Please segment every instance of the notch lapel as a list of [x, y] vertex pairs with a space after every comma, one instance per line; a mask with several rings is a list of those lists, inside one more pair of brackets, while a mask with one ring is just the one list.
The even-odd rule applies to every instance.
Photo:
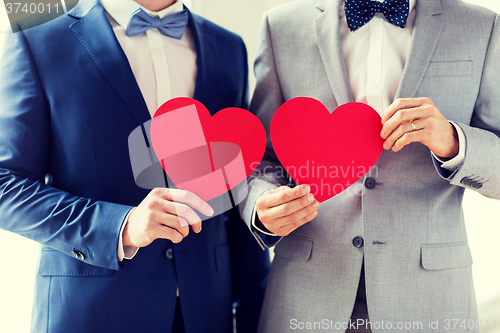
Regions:
[[441, 14], [442, 13], [441, 0], [418, 0], [415, 10], [416, 10], [415, 24], [413, 32], [413, 40], [409, 57], [406, 63], [402, 78], [395, 98], [405, 98], [420, 97], [415, 95], [429, 64], [438, 41], [443, 25]]
[[94, 0], [89, 1], [82, 1], [67, 14], [79, 19], [69, 26], [71, 30], [98, 67], [139, 125], [151, 119], [146, 105], [126, 56], [118, 42], [103, 8], [101, 4]]
[[[204, 21], [196, 15], [189, 12], [190, 16], [189, 22], [192, 30], [195, 42], [197, 55], [197, 71], [196, 84], [193, 98], [207, 106], [209, 105], [212, 98], [211, 94], [217, 81], [216, 70], [217, 48], [215, 38], [207, 28]], [[216, 113], [219, 110], [215, 110]]]
[[324, 67], [334, 96], [336, 101], [339, 106], [346, 103], [353, 102], [353, 98], [345, 64], [340, 33], [340, 27], [339, 0], [328, 1], [324, 0], [320, 0], [316, 7], [323, 12], [314, 19], [314, 26], [317, 42]]

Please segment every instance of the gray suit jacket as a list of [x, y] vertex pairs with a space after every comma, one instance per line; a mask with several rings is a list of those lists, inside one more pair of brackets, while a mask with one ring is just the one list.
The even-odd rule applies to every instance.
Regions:
[[[429, 97], [447, 119], [457, 122], [465, 133], [467, 144], [465, 163], [452, 174], [440, 168], [433, 159], [428, 148], [419, 143], [410, 144], [399, 152], [385, 151], [374, 168], [354, 186], [356, 190], [347, 191], [322, 203], [316, 218], [277, 243], [260, 324], [260, 332], [301, 331], [298, 323], [309, 324], [318, 331], [343, 332], [353, 308], [363, 257], [365, 261], [367, 303], [373, 332], [387, 331], [382, 322], [395, 328], [402, 322], [404, 332], [454, 331], [461, 332], [475, 332], [471, 321], [478, 319], [471, 272], [472, 261], [463, 220], [462, 201], [465, 188], [470, 188], [492, 198], [500, 198], [500, 29], [494, 12], [455, 0], [418, 0], [412, 47], [396, 97]], [[264, 18], [255, 68], [257, 83], [252, 105], [268, 132], [273, 114], [282, 103], [294, 97], [307, 96], [318, 99], [331, 111], [341, 104], [353, 101], [344, 63], [339, 30], [339, 0], [300, 0], [274, 8]], [[269, 166], [280, 166], [269, 143], [264, 159], [250, 184], [251, 191], [246, 203], [240, 207], [243, 218], [249, 225], [257, 197], [266, 190], [287, 183], [286, 179], [270, 172]], [[367, 176], [375, 179], [377, 185], [371, 189], [362, 187]], [[351, 243], [356, 236], [364, 237], [364, 246], [357, 248]], [[453, 319], [465, 320], [471, 329], [455, 326]], [[429, 324], [438, 321], [439, 330], [430, 329]], [[253, 232], [261, 243], [260, 234]]]

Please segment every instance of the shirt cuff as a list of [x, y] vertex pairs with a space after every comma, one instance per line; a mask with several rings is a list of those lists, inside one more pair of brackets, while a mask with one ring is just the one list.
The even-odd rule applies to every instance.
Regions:
[[118, 260], [122, 263], [123, 259], [127, 259], [127, 260], [131, 259], [135, 256], [139, 249], [138, 247], [130, 246], [124, 246], [123, 243], [123, 235], [124, 229], [126, 225], [133, 210], [135, 210], [135, 207], [130, 210], [125, 219], [120, 231], [118, 249]]
[[265, 231], [258, 227], [256, 224], [257, 213], [255, 208], [254, 208], [251, 219], [251, 224], [253, 228], [254, 228], [261, 233], [265, 235], [276, 237], [278, 236], [274, 234], [269, 232], [270, 231]]
[[252, 213], [251, 221], [251, 225], [253, 229], [252, 232], [258, 239], [260, 244], [263, 249], [266, 247], [268, 248], [276, 245], [282, 238], [283, 237], [281, 237], [269, 232], [268, 230], [264, 231], [260, 228], [256, 226], [256, 219], [258, 218], [257, 215], [255, 207]]
[[456, 130], [458, 135], [459, 145], [459, 151], [457, 155], [453, 158], [447, 161], [443, 161], [431, 152], [434, 158], [441, 163], [441, 167], [452, 172], [456, 170], [464, 163], [466, 151], [466, 140], [465, 135], [462, 129], [454, 122], [450, 121], [450, 123], [454, 126]]

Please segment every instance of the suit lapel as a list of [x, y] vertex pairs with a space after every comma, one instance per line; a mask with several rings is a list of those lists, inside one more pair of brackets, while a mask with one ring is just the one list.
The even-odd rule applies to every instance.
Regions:
[[211, 98], [211, 92], [213, 92], [213, 87], [216, 82], [216, 67], [217, 51], [216, 42], [214, 37], [207, 28], [203, 19], [196, 15], [190, 12], [190, 16], [189, 23], [192, 30], [197, 52], [197, 70], [196, 85], [193, 98], [199, 101], [205, 105], [209, 105]]
[[413, 32], [413, 40], [409, 57], [406, 63], [402, 78], [396, 94], [396, 98], [405, 97], [403, 98], [420, 97], [415, 95], [428, 66], [440, 35], [443, 24], [441, 17], [442, 9], [441, 4], [441, 0], [418, 0], [416, 7], [416, 11], [415, 24]]
[[118, 42], [105, 13], [104, 9], [100, 3], [95, 0], [80, 1], [78, 5], [67, 14], [79, 19], [70, 26], [71, 30], [106, 78], [139, 125], [151, 118], [146, 105], [126, 56]]
[[344, 59], [340, 30], [339, 0], [328, 1], [326, 0], [320, 0], [316, 7], [323, 12], [314, 19], [314, 26], [317, 42], [324, 67], [332, 90], [335, 98], [338, 105], [353, 102], [353, 99]]

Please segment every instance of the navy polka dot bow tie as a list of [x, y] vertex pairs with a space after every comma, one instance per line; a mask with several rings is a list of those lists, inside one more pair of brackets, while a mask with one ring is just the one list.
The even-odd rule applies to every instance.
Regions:
[[387, 21], [401, 28], [404, 28], [409, 14], [409, 0], [385, 0], [383, 3], [376, 0], [344, 0], [345, 6], [345, 12], [348, 25], [351, 31], [355, 31], [370, 21], [377, 12], [383, 13]]

